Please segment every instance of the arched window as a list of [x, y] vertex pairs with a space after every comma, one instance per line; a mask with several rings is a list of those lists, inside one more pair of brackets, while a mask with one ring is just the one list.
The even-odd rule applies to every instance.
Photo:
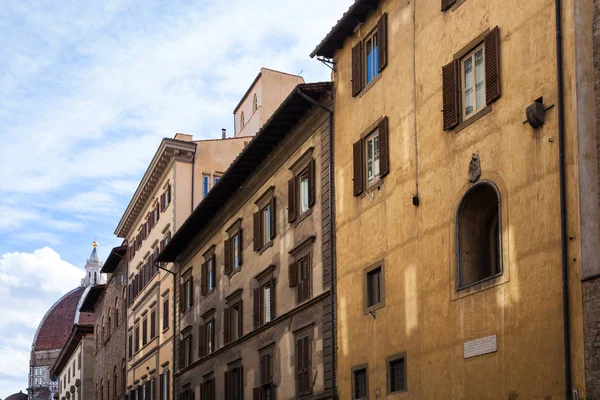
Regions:
[[114, 328], [116, 331], [119, 321], [119, 301], [118, 296], [115, 300], [115, 304], [114, 319]]
[[458, 277], [457, 282], [458, 290], [502, 274], [502, 262], [501, 217], [500, 212], [501, 200], [497, 187], [490, 182], [480, 182], [469, 189], [459, 205], [457, 217], [457, 234], [458, 252], [457, 256], [458, 268]]
[[113, 398], [116, 398], [117, 394], [117, 384], [118, 380], [117, 371], [117, 367], [115, 364], [113, 374]]
[[107, 379], [107, 400], [110, 400], [111, 396], [110, 398], [110, 379]]
[[112, 311], [110, 307], [108, 311], [107, 326], [107, 339], [111, 334], [112, 323], [111, 325], [112, 318]]
[[256, 112], [258, 109], [258, 101], [257, 96], [258, 95], [254, 94], [253, 101], [253, 112]]
[[241, 114], [241, 128], [243, 129], [245, 126], [245, 117], [243, 111]]
[[104, 341], [106, 336], [105, 327], [104, 317], [102, 317], [102, 322], [101, 327], [102, 325], [101, 339], [99, 340], [101, 340], [100, 344], [102, 344]]

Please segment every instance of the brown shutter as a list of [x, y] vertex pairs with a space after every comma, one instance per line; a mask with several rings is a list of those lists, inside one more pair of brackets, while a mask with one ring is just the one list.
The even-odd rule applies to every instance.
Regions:
[[364, 188], [364, 163], [363, 158], [364, 160], [363, 138], [354, 143], [353, 148], [353, 172], [354, 178], [353, 188], [354, 196], [358, 196], [363, 192]]
[[231, 341], [230, 334], [230, 317], [231, 313], [229, 307], [224, 308], [224, 338], [225, 344], [227, 344]]
[[238, 304], [238, 321], [235, 321], [238, 323], [239, 331], [239, 337], [236, 337], [236, 339], [243, 336], [243, 300], [240, 300]]
[[309, 299], [310, 295], [310, 290], [311, 276], [312, 278], [310, 263], [309, 265], [308, 260], [305, 266], [306, 268], [305, 280], [304, 278], [303, 287], [303, 300]]
[[243, 365], [242, 365], [237, 368], [239, 368], [238, 379], [238, 386], [240, 394], [240, 396], [239, 400], [243, 400], [244, 386], [244, 382]]
[[270, 219], [270, 234], [271, 234], [270, 238], [273, 239], [276, 235], [276, 214], [277, 216], [276, 209], [276, 200], [274, 196], [271, 200], [270, 205], [271, 218]]
[[442, 0], [441, 6], [441, 10], [444, 11], [448, 10], [451, 6], [455, 4], [457, 0]]
[[261, 323], [260, 314], [260, 287], [253, 289], [253, 317], [254, 329], [258, 328], [259, 327]]
[[[200, 325], [199, 328], [199, 334], [198, 351], [199, 357], [202, 357], [206, 355], [206, 346], [205, 335], [206, 337], [205, 330], [205, 325]], [[214, 331], [214, 326], [213, 329]]]
[[182, 312], [183, 314], [185, 305], [184, 300], [184, 296], [185, 284], [180, 284], [179, 287], [180, 291], [179, 298], [179, 310], [181, 314]]
[[485, 44], [485, 69], [486, 91], [486, 103], [490, 104], [498, 99], [501, 95], [501, 82], [500, 59], [500, 46], [501, 40], [498, 25], [486, 35], [484, 40]]
[[358, 95], [361, 91], [363, 87], [363, 71], [362, 48], [362, 42], [359, 41], [352, 49], [352, 96], [354, 97]]
[[288, 222], [293, 222], [296, 218], [296, 178], [295, 176], [288, 181]]
[[459, 60], [454, 60], [443, 67], [442, 71], [443, 83], [443, 120], [444, 130], [450, 130], [459, 124], [459, 116], [460, 110], [458, 94], [459, 92], [458, 76], [459, 70]]
[[261, 245], [260, 240], [261, 242], [260, 227], [260, 211], [254, 213], [253, 226], [254, 231], [253, 234], [253, 247], [254, 251], [258, 251], [261, 249]]
[[381, 121], [378, 126], [379, 142], [379, 158], [380, 178], [386, 176], [389, 172], [390, 167], [389, 164], [389, 146], [388, 123], [388, 118], [386, 115]]
[[271, 320], [273, 320], [276, 316], [275, 312], [276, 308], [276, 295], [275, 284], [275, 280], [272, 276], [270, 285], [271, 291], [271, 295], [270, 302], [271, 300], [270, 306], [271, 316]]
[[165, 207], [165, 193], [163, 192], [160, 197], [160, 208], [161, 212], [164, 211]]
[[193, 306], [194, 302], [194, 292], [193, 277], [190, 277], [190, 306]]
[[309, 207], [311, 207], [315, 204], [316, 192], [315, 188], [316, 176], [316, 161], [313, 159], [311, 159], [308, 166], [308, 189], [309, 203]]
[[297, 390], [298, 394], [304, 393], [303, 384], [303, 378], [302, 380], [303, 372], [303, 341], [301, 337], [296, 343], [296, 366]]
[[387, 64], [388, 54], [388, 47], [387, 43], [388, 39], [387, 28], [387, 13], [384, 13], [381, 17], [378, 23], [378, 27], [377, 31], [379, 43], [378, 56], [378, 73], [384, 70]]
[[253, 387], [253, 400], [260, 400], [260, 389], [259, 387], [255, 387], [254, 389]]
[[242, 265], [243, 261], [243, 237], [242, 233], [243, 233], [242, 229], [240, 229], [238, 235], [238, 261], [240, 266]]
[[224, 271], [225, 275], [229, 275], [231, 273], [232, 269], [232, 261], [231, 263], [232, 258], [231, 239], [228, 238], [224, 243]]
[[212, 287], [215, 288], [216, 288], [217, 278], [217, 265], [216, 254], [213, 254], [212, 258], [213, 272], [212, 277], [213, 281], [211, 283]]
[[298, 282], [298, 262], [293, 262], [289, 264], [289, 287], [293, 287], [297, 286]]
[[229, 371], [225, 371], [224, 388], [224, 394], [225, 400], [230, 400], [230, 380]]
[[207, 294], [207, 286], [208, 288], [207, 281], [207, 263], [203, 263], [201, 266], [201, 283], [200, 281], [201, 289], [201, 295], [203, 295], [203, 296]]

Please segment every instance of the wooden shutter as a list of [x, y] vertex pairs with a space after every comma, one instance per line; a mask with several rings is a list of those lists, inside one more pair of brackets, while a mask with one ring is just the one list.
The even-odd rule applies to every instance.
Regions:
[[271, 200], [270, 205], [270, 211], [271, 215], [270, 222], [270, 239], [273, 239], [276, 235], [276, 214], [277, 216], [276, 209], [276, 200], [274, 196]]
[[384, 13], [381, 17], [378, 23], [377, 36], [379, 42], [378, 47], [378, 72], [383, 71], [387, 65], [388, 53], [388, 49], [387, 18], [387, 13]]
[[261, 324], [260, 311], [260, 302], [261, 304], [260, 297], [260, 292], [261, 288], [260, 287], [253, 289], [253, 319], [254, 329], [258, 328]]
[[298, 262], [293, 262], [289, 264], [289, 287], [293, 287], [297, 286], [298, 282]]
[[364, 188], [364, 157], [363, 138], [354, 143], [353, 148], [353, 173], [354, 177], [353, 190], [354, 196], [358, 196], [363, 192]]
[[243, 234], [242, 236], [243, 230], [240, 228], [238, 235], [238, 261], [240, 266], [242, 265], [243, 261]]
[[454, 60], [443, 67], [442, 71], [443, 83], [443, 125], [445, 131], [450, 130], [458, 125], [459, 121], [460, 108], [459, 97], [459, 79], [458, 75], [460, 70], [459, 65], [459, 60]]
[[378, 126], [379, 142], [379, 160], [380, 178], [382, 178], [388, 174], [390, 169], [389, 162], [389, 146], [388, 123], [388, 118], [386, 115], [381, 121]]
[[276, 307], [276, 298], [275, 293], [276, 295], [275, 284], [275, 280], [272, 276], [270, 286], [270, 302], [271, 320], [275, 319], [276, 315], [275, 313]]
[[[199, 328], [199, 334], [198, 351], [199, 357], [204, 357], [207, 353], [207, 344], [205, 338], [206, 334], [205, 329], [205, 325], [200, 325]], [[213, 326], [213, 330], [214, 332], [214, 328]], [[213, 345], [214, 347], [214, 342]]]
[[193, 277], [190, 277], [189, 283], [190, 287], [190, 306], [193, 306], [194, 302], [194, 292]]
[[165, 210], [165, 202], [166, 194], [167, 193], [163, 192], [160, 197], [160, 206], [161, 212]]
[[238, 331], [239, 336], [234, 339], [237, 339], [243, 336], [243, 300], [240, 300], [237, 307], [238, 307], [238, 320], [235, 322], [237, 323], [239, 328]]
[[260, 240], [261, 242], [260, 227], [260, 211], [254, 213], [253, 224], [253, 230], [254, 228], [253, 237], [253, 247], [254, 251], [258, 251], [261, 249], [261, 245]]
[[229, 371], [225, 371], [224, 388], [224, 394], [225, 400], [230, 400], [230, 375]]
[[362, 46], [362, 42], [359, 41], [352, 49], [352, 96], [354, 97], [358, 95], [361, 91], [363, 87], [363, 67]]
[[225, 240], [224, 245], [224, 271], [225, 275], [229, 275], [232, 271], [232, 256], [231, 239], [229, 238]]
[[296, 220], [296, 178], [295, 176], [288, 181], [288, 222], [292, 222]]
[[301, 337], [296, 343], [296, 365], [297, 395], [304, 393], [303, 372], [303, 341]]
[[207, 264], [206, 262], [201, 265], [201, 280], [200, 284], [201, 288], [201, 295], [203, 295], [203, 296], [207, 294], [207, 286], [208, 288], [207, 281]]
[[184, 301], [185, 295], [184, 297], [185, 283], [179, 285], [180, 292], [179, 299], [179, 309], [180, 313], [183, 313], [184, 311], [185, 306]]
[[255, 387], [254, 389], [253, 387], [253, 400], [260, 400], [260, 389], [259, 387]]
[[170, 390], [169, 391], [170, 383], [170, 375], [168, 371], [166, 373], [165, 371], [166, 379], [166, 388], [167, 386], [166, 395], [167, 393], [166, 398], [165, 400], [169, 400], [169, 396]]
[[200, 400], [207, 400], [207, 395], [206, 390], [207, 392], [207, 386], [205, 382], [204, 382], [200, 384]]
[[231, 341], [231, 337], [230, 332], [231, 332], [230, 325], [231, 320], [230, 315], [231, 315], [231, 311], [229, 307], [224, 308], [224, 340], [226, 344], [230, 342]]
[[244, 383], [243, 366], [239, 366], [238, 369], [238, 383], [237, 381], [238, 386], [238, 390], [240, 394], [240, 398], [236, 400], [243, 400], [244, 387]]
[[500, 44], [501, 40], [498, 25], [486, 35], [484, 40], [485, 46], [485, 63], [486, 97], [486, 103], [490, 104], [498, 99], [501, 95], [501, 83], [500, 60]]
[[313, 159], [311, 159], [308, 165], [308, 189], [309, 203], [309, 207], [311, 207], [315, 204], [316, 194], [316, 189], [315, 191], [316, 183], [315, 185], [316, 179], [316, 161]]
[[161, 400], [167, 400], [163, 398], [164, 386], [164, 381], [162, 373], [159, 377], [159, 392], [158, 399]]
[[442, 0], [441, 5], [441, 10], [444, 11], [448, 10], [451, 6], [455, 4], [457, 0]]
[[212, 259], [212, 265], [213, 271], [212, 276], [212, 280], [211, 284], [213, 288], [216, 288], [217, 276], [217, 265], [216, 254], [213, 254]]

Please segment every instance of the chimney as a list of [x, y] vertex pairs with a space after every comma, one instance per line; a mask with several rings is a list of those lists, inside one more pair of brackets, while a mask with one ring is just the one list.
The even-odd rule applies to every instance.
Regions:
[[224, 128], [222, 128], [222, 139], [226, 139], [227, 137], [226, 129]]

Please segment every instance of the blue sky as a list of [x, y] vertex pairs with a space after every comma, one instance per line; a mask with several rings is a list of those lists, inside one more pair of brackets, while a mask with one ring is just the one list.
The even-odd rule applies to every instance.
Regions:
[[99, 251], [103, 260], [110, 248], [121, 242], [112, 234], [160, 140], [181, 131], [199, 138], [220, 138], [221, 127], [233, 132], [233, 109], [262, 66], [297, 74], [301, 72], [307, 82], [330, 79], [330, 69], [307, 56], [354, 0], [308, 0], [300, 1], [262, 0], [199, 1], [185, 0], [153, 0], [51, 1], [3, 0], [0, 9], [0, 124], [0, 302], [3, 306], [0, 322], [0, 399], [26, 388], [30, 346], [35, 329], [48, 307], [62, 294], [78, 285], [94, 238], [100, 243]]

